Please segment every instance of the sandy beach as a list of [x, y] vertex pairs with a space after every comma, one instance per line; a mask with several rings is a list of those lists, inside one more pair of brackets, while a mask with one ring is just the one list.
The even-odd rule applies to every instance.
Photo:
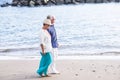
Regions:
[[40, 78], [38, 74], [36, 74], [36, 69], [37, 69], [39, 64], [39, 60], [0, 60], [0, 80], [120, 80], [120, 59], [105, 59], [107, 60], [101, 59], [78, 59], [80, 60], [76, 59], [71, 60], [69, 59], [62, 59], [57, 61], [57, 67], [60, 72], [60, 74], [48, 74], [52, 77], [46, 77]]

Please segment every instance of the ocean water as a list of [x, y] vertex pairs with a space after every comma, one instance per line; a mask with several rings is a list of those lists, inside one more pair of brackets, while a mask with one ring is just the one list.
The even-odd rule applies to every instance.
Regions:
[[8, 3], [12, 3], [12, 0], [0, 0], [0, 5], [3, 4]]
[[55, 16], [56, 17], [55, 26], [57, 33], [59, 45], [60, 45], [59, 50], [59, 55], [119, 55], [120, 53], [120, 3], [109, 3], [107, 4], [89, 4], [69, 5], [54, 6], [26, 7], [3, 7], [5, 8], [0, 7], [0, 56], [39, 56], [40, 49], [39, 45], [40, 41], [39, 34], [40, 36], [40, 30], [42, 26], [42, 23], [46, 16], [50, 14]]

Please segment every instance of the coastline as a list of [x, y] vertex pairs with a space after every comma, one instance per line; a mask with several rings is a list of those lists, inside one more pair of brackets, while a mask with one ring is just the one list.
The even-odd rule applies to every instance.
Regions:
[[[89, 55], [91, 56], [87, 55], [75, 56], [68, 55], [66, 56], [58, 56], [58, 60], [120, 60], [120, 56], [114, 55]], [[0, 60], [40, 60], [41, 56], [0, 56]]]
[[33, 60], [25, 59], [27, 60], [22, 59], [10, 60], [0, 60], [0, 79], [3, 80], [40, 80], [38, 79], [45, 80], [77, 80], [120, 80], [120, 59], [101, 59], [87, 59], [83, 58], [85, 59], [60, 59], [55, 63], [57, 63], [57, 67], [60, 72], [60, 74], [48, 74], [52, 77], [46, 77], [40, 78], [38, 74], [36, 72], [37, 69], [39, 64], [39, 60]]

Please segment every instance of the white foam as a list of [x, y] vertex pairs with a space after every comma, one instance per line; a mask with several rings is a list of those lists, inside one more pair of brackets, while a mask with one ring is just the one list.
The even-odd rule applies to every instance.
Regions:
[[120, 59], [120, 56], [60, 56], [62, 57], [57, 58], [61, 60], [64, 59], [77, 60], [116, 60]]

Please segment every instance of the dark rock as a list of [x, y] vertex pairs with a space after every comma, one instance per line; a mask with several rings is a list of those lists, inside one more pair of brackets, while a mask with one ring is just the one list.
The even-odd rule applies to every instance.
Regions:
[[12, 5], [8, 3], [6, 3], [1, 5], [0, 6], [2, 7], [6, 7]]
[[103, 3], [103, 0], [96, 0], [93, 2], [98, 3]]
[[86, 0], [75, 0], [76, 2], [81, 3], [85, 3]]
[[2, 7], [11, 6], [9, 5], [16, 6], [34, 6], [47, 5], [55, 5], [68, 4], [72, 4], [85, 3], [102, 3], [115, 2], [120, 2], [120, 0], [13, 0], [11, 4], [7, 3], [0, 5]]
[[86, 0], [86, 3], [94, 3], [96, 1], [94, 0]]
[[78, 76], [78, 74], [75, 74], [75, 76]]
[[108, 3], [110, 1], [108, 0], [103, 0], [104, 3]]
[[35, 3], [35, 7], [36, 6], [42, 5], [41, 0], [37, 0]]
[[109, 0], [109, 2], [115, 2], [115, 0]]
[[115, 2], [120, 2], [120, 0], [115, 0]]
[[49, 2], [55, 5], [57, 5], [57, 0], [49, 0]]
[[73, 4], [77, 1], [74, 0], [64, 0], [64, 4]]
[[26, 0], [21, 0], [20, 2], [20, 6], [28, 6], [30, 4], [28, 2], [30, 1]]
[[79, 69], [82, 70], [84, 69]]
[[58, 5], [66, 3], [63, 1], [65, 0], [56, 0], [57, 4]]
[[96, 70], [92, 70], [92, 72], [96, 72]]
[[18, 0], [13, 0], [12, 2], [12, 6], [18, 6], [19, 2]]

